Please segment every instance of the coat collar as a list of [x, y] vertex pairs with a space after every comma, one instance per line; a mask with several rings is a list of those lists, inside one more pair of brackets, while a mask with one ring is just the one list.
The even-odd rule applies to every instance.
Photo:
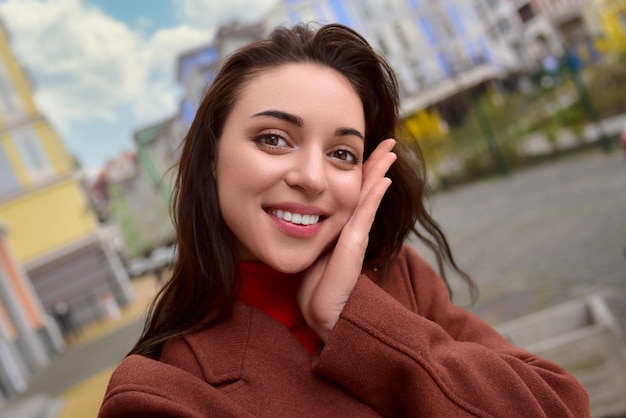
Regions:
[[279, 367], [299, 367], [310, 368], [311, 356], [286, 327], [265, 313], [238, 300], [234, 305], [232, 315], [226, 320], [203, 330], [185, 336], [176, 343], [177, 347], [171, 347], [167, 362], [175, 362], [179, 366], [197, 375], [213, 386], [223, 385], [243, 378], [246, 371], [255, 367], [258, 363], [279, 356], [281, 360]]

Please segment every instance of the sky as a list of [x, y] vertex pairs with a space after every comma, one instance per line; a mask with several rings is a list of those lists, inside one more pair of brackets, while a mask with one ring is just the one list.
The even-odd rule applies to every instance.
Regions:
[[0, 18], [8, 29], [12, 48], [33, 84], [35, 100], [41, 113], [45, 115], [59, 133], [67, 147], [87, 172], [94, 173], [104, 166], [107, 160], [118, 157], [122, 151], [134, 149], [132, 137], [135, 131], [177, 114], [182, 91], [176, 80], [176, 59], [179, 54], [210, 42], [219, 26], [236, 19], [242, 22], [254, 22], [261, 18], [276, 4], [275, 0], [0, 0]]

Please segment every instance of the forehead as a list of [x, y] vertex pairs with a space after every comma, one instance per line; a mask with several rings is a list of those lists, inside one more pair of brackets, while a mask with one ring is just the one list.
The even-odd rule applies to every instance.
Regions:
[[262, 110], [273, 108], [290, 111], [297, 113], [338, 111], [344, 117], [360, 124], [364, 124], [363, 104], [349, 80], [338, 71], [324, 65], [308, 63], [284, 64], [278, 67], [260, 71], [244, 84], [234, 108], [254, 108]]
[[294, 63], [287, 63], [272, 67], [264, 68], [257, 70], [251, 78], [249, 83], [245, 83], [247, 88], [251, 84], [257, 84], [260, 79], [264, 79], [268, 83], [274, 82], [297, 81], [307, 84], [309, 84], [317, 79], [327, 80], [332, 79], [337, 82], [344, 85], [344, 87], [356, 93], [350, 81], [339, 71], [326, 65], [319, 63], [296, 62]]

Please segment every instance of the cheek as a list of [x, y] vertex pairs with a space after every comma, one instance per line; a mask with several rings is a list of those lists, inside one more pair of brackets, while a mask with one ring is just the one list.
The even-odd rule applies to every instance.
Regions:
[[[240, 189], [242, 181], [241, 176], [244, 175], [241, 170], [237, 169], [236, 159], [230, 154], [230, 150], [227, 146], [226, 148], [220, 148], [218, 155], [215, 174], [218, 191], [218, 203], [224, 217], [228, 222], [233, 208], [237, 206], [237, 195], [234, 191]], [[229, 227], [233, 226], [229, 224]]]
[[362, 178], [360, 172], [348, 177], [342, 181], [337, 182], [335, 186], [335, 195], [338, 206], [345, 215], [345, 222], [351, 216], [359, 202]]

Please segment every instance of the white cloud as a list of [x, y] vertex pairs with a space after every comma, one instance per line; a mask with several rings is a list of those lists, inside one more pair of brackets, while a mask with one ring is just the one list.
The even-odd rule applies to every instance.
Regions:
[[87, 8], [77, 0], [58, 0], [45, 2], [30, 0], [11, 0], [0, 5], [0, 12], [11, 34], [12, 46], [23, 65], [32, 76], [36, 84], [35, 97], [42, 110], [62, 129], [75, 120], [83, 120], [87, 118], [113, 119], [115, 107], [135, 96], [145, 75], [145, 69], [139, 64], [136, 52], [141, 40], [124, 25], [110, 18], [94, 8]]
[[178, 89], [177, 80], [177, 57], [182, 53], [192, 48], [208, 43], [212, 38], [214, 32], [186, 26], [178, 26], [178, 27], [159, 30], [147, 41], [141, 53], [143, 60], [148, 71], [147, 75], [149, 87], [135, 103], [135, 108], [138, 118], [144, 122], [155, 116], [163, 113], [163, 108], [172, 109], [178, 105], [178, 96], [174, 94], [164, 95], [160, 92], [166, 91], [171, 92]]
[[88, 120], [94, 118], [113, 122], [119, 109], [131, 106], [141, 123], [170, 114], [177, 109], [177, 88], [174, 69], [176, 57], [179, 53], [210, 40], [213, 32], [187, 26], [158, 30], [147, 40], [138, 32], [134, 32], [126, 25], [105, 14], [95, 7], [86, 5], [79, 0], [9, 0], [0, 4], [0, 15], [11, 33], [11, 44], [21, 62], [31, 75], [35, 83], [35, 98], [40, 108], [62, 131], [66, 131], [72, 122]]

